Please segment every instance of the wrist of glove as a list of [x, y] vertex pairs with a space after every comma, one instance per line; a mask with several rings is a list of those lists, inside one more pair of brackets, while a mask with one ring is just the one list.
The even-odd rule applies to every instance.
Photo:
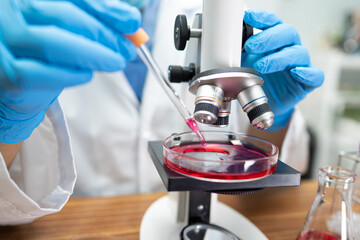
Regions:
[[[17, 143], [29, 138], [35, 128], [38, 127], [43, 120], [45, 116], [45, 110], [38, 113], [34, 116], [28, 119], [20, 120], [14, 121], [16, 120], [9, 120], [2, 117], [0, 117], [0, 138], [1, 142], [8, 143]], [[4, 108], [1, 105], [0, 109]]]
[[273, 126], [268, 129], [270, 131], [277, 131], [286, 127], [290, 119], [295, 106], [302, 100], [312, 91], [321, 86], [324, 80], [324, 74], [322, 70], [312, 66], [309, 54], [305, 46], [302, 45], [299, 34], [293, 26], [282, 22], [280, 18], [275, 14], [261, 10], [250, 10], [245, 12], [244, 21], [251, 26], [263, 31], [249, 38], [245, 44], [245, 53], [242, 54], [242, 66], [252, 68], [259, 72], [264, 81], [263, 89], [268, 99], [269, 105], [275, 115]]
[[73, 0], [62, 1], [40, 0], [1, 0], [0, 6], [0, 142], [13, 143], [22, 141], [29, 137], [34, 128], [38, 126], [44, 118], [46, 110], [66, 87], [82, 84], [91, 80], [93, 71], [101, 71], [112, 72], [124, 69], [127, 61], [135, 58], [136, 50], [132, 43], [122, 35], [135, 32], [139, 28], [141, 21], [141, 14], [137, 9], [121, 1]]

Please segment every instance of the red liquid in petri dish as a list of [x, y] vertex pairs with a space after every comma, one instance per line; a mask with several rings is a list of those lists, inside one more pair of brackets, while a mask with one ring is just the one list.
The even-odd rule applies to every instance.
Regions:
[[330, 232], [311, 230], [313, 231], [309, 231], [301, 236], [296, 239], [298, 240], [341, 240], [341, 236], [335, 233]]
[[250, 180], [262, 178], [274, 172], [276, 168], [276, 161], [265, 152], [258, 148], [246, 147], [242, 145], [233, 145], [229, 143], [213, 143], [208, 142], [205, 148], [200, 144], [193, 144], [176, 146], [169, 148], [177, 153], [173, 154], [169, 153], [164, 157], [166, 166], [184, 175], [196, 178], [205, 179], [228, 180]]

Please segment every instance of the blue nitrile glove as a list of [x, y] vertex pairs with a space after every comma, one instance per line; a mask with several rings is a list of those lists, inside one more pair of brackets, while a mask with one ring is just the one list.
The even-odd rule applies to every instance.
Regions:
[[119, 1], [76, 0], [72, 3], [68, 1], [24, 0], [0, 0], [0, 142], [11, 143], [19, 142], [29, 137], [34, 128], [38, 126], [44, 118], [46, 109], [60, 94], [63, 88], [88, 82], [92, 77], [92, 71], [105, 71], [110, 72], [124, 69], [126, 61], [136, 57], [135, 47], [122, 35], [135, 32], [139, 28], [141, 20], [140, 14], [137, 9]]
[[263, 89], [268, 98], [268, 102], [275, 116], [273, 126], [268, 130], [276, 131], [286, 127], [296, 104], [303, 99], [310, 92], [316, 88], [321, 86], [324, 80], [324, 74], [322, 70], [312, 66], [309, 54], [307, 50], [301, 43], [300, 37], [296, 29], [292, 26], [282, 22], [280, 18], [275, 14], [262, 10], [250, 10], [245, 12], [244, 21], [251, 26], [263, 30], [263, 31], [249, 38], [245, 44], [245, 53], [242, 54], [242, 66], [252, 68], [259, 72], [264, 80]]

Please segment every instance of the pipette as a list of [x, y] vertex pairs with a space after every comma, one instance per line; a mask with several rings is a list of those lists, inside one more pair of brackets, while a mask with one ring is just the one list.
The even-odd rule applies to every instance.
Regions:
[[204, 146], [206, 145], [206, 141], [200, 132], [195, 120], [178, 94], [172, 86], [158, 65], [152, 57], [150, 52], [145, 44], [149, 39], [149, 37], [145, 31], [141, 27], [138, 31], [133, 34], [124, 36], [129, 39], [137, 48], [137, 52], [147, 67], [153, 74], [176, 108], [187, 124], [197, 135], [199, 137], [202, 144]]

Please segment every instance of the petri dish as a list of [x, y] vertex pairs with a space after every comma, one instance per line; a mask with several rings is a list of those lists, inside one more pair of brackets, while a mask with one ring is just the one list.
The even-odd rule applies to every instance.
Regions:
[[203, 131], [201, 132], [206, 140], [206, 146], [203, 146], [194, 132], [187, 132], [173, 135], [164, 140], [163, 145], [163, 158], [166, 165], [171, 169], [185, 176], [201, 180], [215, 182], [243, 182], [257, 180], [268, 176], [275, 171], [277, 164], [279, 151], [278, 147], [270, 142], [254, 137], [239, 133], [215, 131]]

